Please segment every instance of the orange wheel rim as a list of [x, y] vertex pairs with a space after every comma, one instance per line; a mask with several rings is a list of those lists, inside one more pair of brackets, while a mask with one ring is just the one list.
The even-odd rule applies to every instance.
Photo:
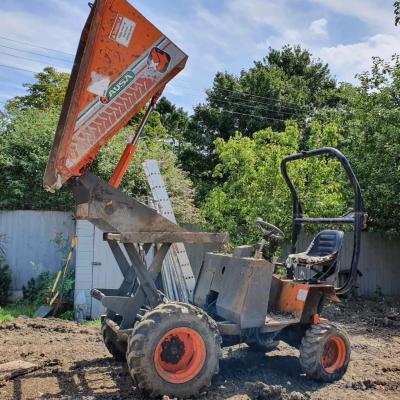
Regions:
[[204, 365], [206, 357], [206, 349], [205, 344], [201, 336], [193, 329], [185, 327], [179, 327], [168, 331], [161, 339], [157, 345], [154, 355], [154, 361], [155, 367], [159, 375], [166, 381], [171, 383], [180, 384], [190, 381], [198, 375]]
[[323, 353], [321, 357], [321, 362], [324, 369], [327, 373], [333, 373], [344, 366], [346, 358], [346, 346], [344, 341], [341, 337], [337, 336], [332, 336], [327, 342], [324, 347]]

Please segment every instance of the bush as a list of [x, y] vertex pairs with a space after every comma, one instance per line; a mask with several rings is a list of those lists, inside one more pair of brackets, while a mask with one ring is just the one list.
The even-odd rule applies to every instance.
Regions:
[[[223, 182], [208, 194], [202, 210], [208, 224], [205, 229], [216, 231], [227, 231], [233, 244], [253, 244], [259, 239], [260, 233], [254, 224], [255, 218], [260, 217], [278, 226], [290, 237], [292, 222], [292, 202], [289, 189], [285, 183], [280, 171], [281, 160], [287, 155], [298, 152], [302, 137], [297, 125], [288, 123], [283, 132], [277, 132], [267, 129], [257, 132], [250, 138], [238, 133], [227, 141], [220, 139], [215, 140], [216, 152], [219, 161], [213, 173]], [[348, 186], [343, 169], [338, 161], [322, 157], [306, 160], [300, 160], [293, 164], [288, 165], [288, 172], [298, 190], [302, 202], [304, 215], [308, 217], [333, 217], [345, 214], [350, 200]], [[336, 147], [340, 136], [336, 127], [332, 124], [323, 127], [318, 124], [313, 124], [307, 143], [308, 148], [316, 148], [326, 146]], [[315, 226], [307, 229], [315, 229]]]
[[[40, 305], [41, 304], [47, 304], [51, 297], [51, 290], [53, 286], [54, 282], [56, 278], [56, 274], [48, 272], [42, 272], [36, 279], [32, 278], [28, 281], [27, 286], [23, 286], [23, 299], [34, 304]], [[64, 281], [62, 298], [67, 300], [71, 304], [73, 304], [73, 298], [75, 282], [74, 277], [74, 272], [71, 268], [67, 273], [67, 275]], [[58, 290], [62, 289], [61, 288], [62, 277], [61, 277], [58, 284]]]
[[51, 291], [55, 278], [55, 274], [48, 272], [42, 272], [36, 279], [32, 278], [28, 281], [27, 286], [23, 286], [23, 299], [35, 304], [42, 304], [47, 303], [51, 295]]

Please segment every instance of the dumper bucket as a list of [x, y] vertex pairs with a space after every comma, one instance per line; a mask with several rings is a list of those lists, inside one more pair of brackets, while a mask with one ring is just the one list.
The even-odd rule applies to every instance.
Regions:
[[82, 33], [70, 80], [50, 156], [44, 176], [44, 188], [50, 191], [58, 190], [70, 177], [80, 176], [95, 157], [102, 145], [108, 141], [136, 114], [141, 110], [150, 99], [162, 90], [169, 80], [185, 67], [187, 56], [181, 50], [125, 0], [96, 0], [91, 7], [91, 11]]

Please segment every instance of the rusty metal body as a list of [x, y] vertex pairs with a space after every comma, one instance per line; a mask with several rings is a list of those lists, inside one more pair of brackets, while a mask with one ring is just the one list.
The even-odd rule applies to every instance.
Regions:
[[[285, 329], [291, 326], [299, 329], [296, 343], [299, 343], [303, 333], [301, 327], [308, 327], [319, 312], [322, 299], [327, 299], [333, 301], [339, 301], [335, 294], [333, 285], [325, 284], [306, 284], [283, 278], [274, 274], [275, 265], [266, 260], [253, 257], [257, 251], [251, 246], [244, 246], [236, 248], [232, 255], [213, 253], [207, 254], [196, 284], [194, 304], [206, 310], [217, 320], [221, 335], [235, 337], [237, 341], [244, 341], [253, 336], [261, 334], [270, 334], [277, 340], [286, 340], [293, 344], [293, 335], [289, 335], [289, 340]], [[231, 344], [232, 340], [228, 340], [226, 344]]]
[[53, 146], [44, 177], [44, 187], [51, 191], [57, 190], [73, 176], [80, 176], [95, 157], [102, 145], [109, 141], [128, 121], [142, 109], [150, 99], [159, 94], [170, 80], [183, 69], [188, 57], [172, 42], [125, 0], [96, 0], [83, 30]]

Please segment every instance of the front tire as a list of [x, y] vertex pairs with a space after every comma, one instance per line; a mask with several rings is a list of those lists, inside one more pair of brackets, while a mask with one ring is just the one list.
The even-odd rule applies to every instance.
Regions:
[[162, 304], [145, 314], [144, 318], [135, 327], [128, 341], [127, 358], [129, 371], [137, 387], [149, 393], [151, 397], [162, 395], [181, 398], [196, 396], [203, 392], [210, 386], [213, 375], [218, 372], [221, 353], [221, 338], [216, 323], [202, 310], [192, 305], [175, 302]]
[[302, 340], [300, 351], [300, 363], [304, 372], [309, 376], [314, 379], [325, 382], [332, 382], [341, 379], [347, 370], [350, 358], [351, 348], [349, 339], [345, 331], [331, 324], [326, 323], [311, 326], [306, 332]]

